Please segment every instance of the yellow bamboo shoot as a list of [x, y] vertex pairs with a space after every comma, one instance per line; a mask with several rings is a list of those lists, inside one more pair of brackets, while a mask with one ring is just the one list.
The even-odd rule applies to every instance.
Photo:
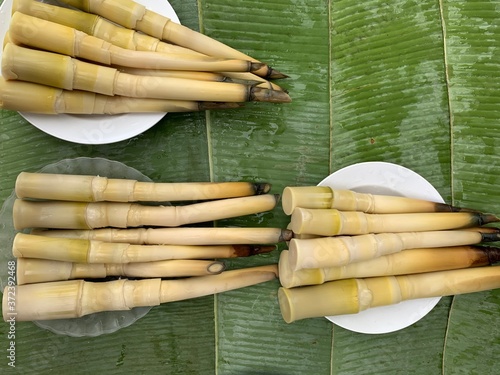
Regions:
[[268, 193], [271, 187], [269, 183], [229, 182], [191, 182], [173, 183], [143, 182], [127, 179], [115, 179], [99, 176], [37, 173], [21, 172], [16, 179], [15, 192], [18, 198], [29, 198], [70, 201], [93, 202], [105, 201], [126, 202], [148, 201], [155, 202], [202, 200], [229, 198], [257, 195]]
[[34, 83], [12, 80], [7, 81], [0, 76], [0, 108], [10, 110], [43, 114], [101, 114], [110, 115], [128, 113], [153, 113], [176, 112], [192, 112], [196, 111], [238, 108], [240, 104], [234, 103], [202, 102], [198, 101], [134, 98], [119, 96], [110, 96], [77, 90], [69, 91]]
[[167, 53], [182, 54], [189, 54], [201, 56], [206, 56], [190, 49], [164, 42], [158, 39], [131, 29], [122, 27], [104, 18], [97, 15], [65, 7], [45, 3], [35, 0], [15, 0], [12, 9], [21, 13], [70, 27], [111, 43], [117, 46], [131, 50], [146, 51], [155, 51]]
[[235, 83], [204, 81], [180, 78], [135, 75], [123, 73], [114, 68], [81, 61], [67, 56], [55, 53], [27, 48], [8, 43], [4, 48], [2, 59], [2, 74], [5, 79], [15, 79], [50, 86], [67, 90], [77, 90], [88, 91], [106, 95], [118, 95], [130, 97], [215, 102], [240, 102], [253, 101], [290, 102], [290, 97], [285, 92], [265, 89], [253, 86]]
[[14, 227], [18, 229], [31, 228], [90, 229], [108, 227], [123, 228], [145, 226], [157, 226], [172, 227], [195, 223], [205, 222], [270, 211], [275, 207], [278, 196], [270, 194], [264, 194], [255, 196], [231, 198], [192, 204], [184, 206], [149, 206], [131, 203], [111, 202], [90, 202], [29, 201], [20, 199], [15, 200], [13, 210]]
[[248, 72], [258, 70], [262, 64], [243, 60], [230, 60], [210, 57], [147, 51], [140, 51], [130, 50], [116, 46], [104, 40], [67, 26], [38, 18], [18, 12], [13, 13], [9, 27], [9, 38], [12, 43], [57, 53], [108, 65], [116, 65], [135, 68], [158, 69], [166, 69], [196, 71], [211, 71], [218, 72], [223, 71]]
[[284, 187], [282, 202], [284, 213], [290, 216], [296, 207], [322, 209], [337, 209], [341, 211], [358, 211], [376, 214], [399, 213], [436, 212], [452, 212], [464, 210], [447, 204], [418, 199], [396, 196], [359, 193], [351, 190], [339, 190], [326, 186], [304, 186], [300, 187]]
[[355, 235], [371, 233], [424, 231], [456, 229], [477, 226], [500, 221], [495, 215], [472, 212], [444, 212], [422, 213], [376, 214], [367, 214], [362, 212], [348, 211], [340, 211], [336, 209], [317, 209], [295, 208], [291, 217], [291, 228], [293, 232], [300, 234], [305, 233], [325, 236], [346, 235]]
[[278, 292], [278, 298], [283, 319], [288, 323], [307, 318], [348, 314], [354, 314], [375, 307], [396, 304], [405, 300], [463, 294], [495, 289], [500, 287], [500, 266], [495, 266], [482, 267], [424, 273], [409, 275], [376, 277], [361, 279], [350, 279], [331, 281], [323, 284], [290, 289], [281, 287]]
[[[63, 0], [64, 3], [85, 11], [91, 13], [97, 14], [103, 17], [127, 28], [136, 30], [168, 42], [191, 49], [210, 56], [248, 60], [258, 62], [259, 61], [241, 52], [205, 35], [178, 24], [168, 18], [150, 10], [146, 9], [146, 7], [132, 0]], [[285, 77], [287, 76], [265, 65], [254, 73], [263, 77], [272, 79]]]
[[74, 263], [42, 259], [24, 258], [17, 259], [17, 281], [18, 285], [76, 279], [103, 279], [107, 277], [120, 276], [139, 278], [166, 278], [200, 276], [220, 274], [225, 268], [225, 264], [219, 261], [201, 260], [189, 259], [191, 260], [171, 260], [142, 263], [114, 264], [107, 264], [97, 263], [93, 264], [85, 263]]
[[[33, 0], [16, 0], [13, 5], [13, 9], [29, 15], [44, 19], [71, 27], [104, 40], [117, 46], [133, 50], [144, 51], [154, 51], [166, 53], [183, 54], [191, 54], [201, 56], [207, 56], [191, 49], [164, 42], [158, 39], [131, 29], [121, 27], [97, 15], [58, 6], [48, 4]], [[283, 89], [278, 85], [252, 73], [240, 72], [224, 72], [215, 76], [207, 76], [206, 72], [191, 72], [191, 79], [200, 79], [221, 80], [221, 78], [226, 77], [236, 81], [256, 82], [264, 88], [283, 91]], [[120, 70], [133, 74], [145, 74], [144, 69], [140, 72], [132, 72], [133, 68], [124, 69], [120, 68]], [[163, 70], [161, 75], [166, 75], [168, 71]], [[177, 72], [178, 77], [181, 72]]]
[[[222, 82], [231, 82], [231, 79], [219, 73], [214, 72], [192, 71], [169, 70], [159, 69], [154, 69], [132, 68], [117, 66], [112, 66], [121, 72], [129, 74], [140, 75], [155, 76], [168, 77], [189, 79], [209, 81]], [[254, 83], [247, 83], [250, 84], [256, 84]]]
[[150, 228], [122, 229], [108, 228], [89, 230], [59, 230], [33, 229], [31, 233], [37, 235], [48, 237], [70, 238], [134, 244], [155, 245], [229, 245], [252, 244], [274, 244], [289, 241], [292, 236], [292, 232], [286, 229], [267, 227], [258, 228], [210, 227], [205, 228], [199, 227], [182, 227], [180, 228]]
[[291, 269], [338, 267], [352, 263], [364, 261], [386, 255], [400, 252], [409, 249], [433, 247], [432, 248], [478, 244], [484, 242], [500, 241], [499, 233], [481, 233], [476, 231], [458, 230], [446, 230], [444, 231], [434, 231], [368, 234], [352, 236], [342, 236], [322, 237], [311, 239], [291, 239], [289, 243], [289, 260]]
[[455, 246], [451, 247], [412, 249], [360, 262], [352, 263], [343, 266], [294, 270], [290, 267], [288, 250], [283, 250], [280, 255], [279, 264], [279, 277], [282, 286], [288, 288], [309, 285], [316, 285], [330, 281], [351, 278], [360, 278], [409, 274], [439, 271], [489, 265], [500, 261], [500, 249], [495, 247], [477, 246]]
[[15, 293], [16, 299], [15, 311], [16, 315], [16, 321], [28, 321], [75, 318], [102, 311], [110, 311], [129, 310], [135, 307], [144, 306], [154, 306], [164, 303], [195, 298], [250, 286], [276, 279], [277, 275], [277, 265], [269, 265], [226, 271], [216, 275], [211, 275], [173, 280], [150, 279], [138, 280], [131, 280], [123, 279], [106, 282], [89, 282], [82, 280], [74, 280], [22, 285], [13, 287], [6, 287], [3, 296], [3, 319], [7, 320], [12, 312], [8, 307], [8, 291]]
[[90, 263], [94, 264], [107, 263], [122, 264], [152, 262], [167, 260], [200, 259], [229, 258], [248, 256], [269, 252], [275, 249], [275, 246], [248, 245], [141, 245], [72, 238], [42, 236], [31, 234], [17, 233], [13, 240], [12, 253], [17, 258], [33, 258], [78, 263]]

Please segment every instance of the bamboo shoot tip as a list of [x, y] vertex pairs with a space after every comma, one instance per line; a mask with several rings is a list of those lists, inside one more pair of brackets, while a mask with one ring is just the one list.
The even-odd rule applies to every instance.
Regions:
[[269, 193], [269, 192], [271, 189], [272, 185], [269, 183], [255, 183], [254, 186], [255, 194], [258, 195]]
[[289, 78], [289, 76], [275, 69], [271, 68], [270, 67], [268, 73], [265, 78], [270, 79], [280, 79]]
[[255, 255], [269, 253], [275, 250], [278, 247], [275, 245], [269, 245], [263, 246], [255, 245], [254, 247], [253, 245], [250, 251], [250, 255]]
[[282, 103], [289, 103], [292, 101], [290, 95], [283, 91], [273, 90], [263, 88], [253, 86], [255, 87], [251, 87], [250, 100], [261, 102]]
[[493, 214], [479, 214], [479, 219], [480, 225], [488, 224], [489, 223], [500, 222], [500, 218], [497, 216]]

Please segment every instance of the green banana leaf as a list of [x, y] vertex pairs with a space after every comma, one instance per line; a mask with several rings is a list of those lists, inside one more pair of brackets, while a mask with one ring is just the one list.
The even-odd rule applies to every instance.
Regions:
[[[14, 111], [0, 110], [0, 198], [3, 203], [12, 193], [16, 176], [20, 171], [35, 171], [58, 160], [83, 156], [108, 158], [132, 166], [156, 181], [206, 181], [243, 180], [272, 182], [274, 193], [280, 193], [285, 186], [315, 184], [342, 167], [365, 161], [384, 161], [400, 164], [422, 175], [436, 188], [447, 202], [499, 214], [500, 151], [497, 147], [500, 75], [500, 9], [496, 3], [485, 1], [401, 1], [239, 0], [170, 0], [182, 23], [256, 57], [290, 76], [278, 83], [291, 92], [292, 104], [251, 103], [240, 109], [187, 114], [169, 114], [151, 129], [129, 140], [106, 145], [78, 145], [54, 138], [33, 127]], [[499, 291], [443, 298], [429, 314], [412, 326], [392, 333], [373, 335], [350, 332], [321, 317], [287, 324], [282, 320], [277, 301], [278, 280], [218, 295], [156, 306], [144, 317], [124, 329], [95, 337], [73, 337], [55, 334], [28, 322], [0, 323], [0, 373], [35, 373], [226, 374], [490, 374], [495, 373], [495, 356], [500, 348]], [[286, 227], [288, 219], [279, 208], [269, 213], [222, 221], [218, 225]], [[270, 254], [227, 262], [233, 268], [277, 262], [279, 250]], [[13, 345], [15, 354], [15, 369], [8, 364]]]

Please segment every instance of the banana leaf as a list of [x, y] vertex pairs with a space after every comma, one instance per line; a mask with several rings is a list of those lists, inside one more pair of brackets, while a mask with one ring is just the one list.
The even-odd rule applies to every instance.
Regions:
[[[365, 161], [384, 161], [400, 164], [424, 176], [448, 202], [499, 214], [500, 151], [497, 147], [499, 73], [500, 11], [491, 1], [350, 1], [292, 0], [253, 1], [205, 0], [170, 0], [182, 23], [243, 51], [289, 75], [278, 83], [290, 92], [292, 104], [249, 103], [240, 109], [183, 114], [168, 114], [156, 126], [128, 140], [105, 145], [74, 144], [47, 135], [10, 110], [0, 110], [0, 202], [9, 198], [18, 172], [36, 170], [65, 158], [102, 157], [126, 163], [156, 181], [206, 181], [243, 180], [272, 182], [274, 193], [280, 193], [285, 186], [315, 184], [342, 167]], [[371, 335], [350, 332], [321, 317], [286, 324], [281, 318], [277, 300], [278, 280], [256, 286], [212, 296], [158, 306], [129, 327], [95, 337], [71, 337], [54, 333], [27, 322], [17, 322], [12, 340], [12, 325], [0, 322], [1, 373], [90, 373], [243, 374], [418, 374], [495, 373], [494, 355], [500, 347], [498, 291], [443, 298], [429, 314], [408, 328], [387, 334]], [[218, 226], [287, 226], [288, 219], [279, 208], [271, 212], [217, 222]], [[228, 261], [228, 269], [277, 262], [279, 250], [270, 254]], [[16, 368], [9, 366], [8, 352], [14, 342]]]

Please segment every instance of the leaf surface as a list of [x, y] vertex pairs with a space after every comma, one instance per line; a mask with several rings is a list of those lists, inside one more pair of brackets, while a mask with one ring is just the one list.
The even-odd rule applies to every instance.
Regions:
[[[132, 166], [156, 181], [218, 181], [235, 180], [266, 181], [273, 184], [272, 192], [280, 194], [286, 185], [315, 185], [330, 173], [348, 165], [366, 161], [384, 161], [400, 164], [417, 172], [433, 184], [447, 202], [499, 214], [500, 153], [498, 149], [499, 79], [500, 11], [494, 1], [437, 1], [369, 0], [364, 2], [311, 0], [236, 1], [224, 0], [171, 0], [181, 22], [273, 66], [291, 77], [276, 82], [290, 92], [292, 104], [249, 103], [240, 109], [183, 114], [168, 114], [156, 126], [132, 139], [108, 145], [76, 145], [48, 136], [28, 123], [18, 113], [0, 110], [0, 198], [4, 201], [11, 194], [18, 172], [33, 171], [62, 159], [83, 156], [109, 158]], [[500, 347], [498, 327], [498, 295], [497, 291], [442, 299], [435, 309], [420, 321], [403, 330], [381, 335], [364, 335], [343, 329], [320, 317], [287, 324], [282, 320], [277, 302], [278, 280], [256, 286], [193, 300], [159, 306], [131, 326], [109, 335], [79, 338], [56, 335], [29, 323], [16, 323], [16, 371], [23, 374], [61, 372], [84, 374], [108, 372], [190, 374], [427, 374], [493, 373], [495, 354]], [[221, 221], [215, 225], [287, 227], [289, 219], [278, 206], [273, 212]], [[279, 251], [256, 257], [226, 261], [229, 269], [277, 262]], [[0, 323], [0, 350], [9, 348], [9, 323]], [[0, 368], [7, 368], [6, 357]]]

